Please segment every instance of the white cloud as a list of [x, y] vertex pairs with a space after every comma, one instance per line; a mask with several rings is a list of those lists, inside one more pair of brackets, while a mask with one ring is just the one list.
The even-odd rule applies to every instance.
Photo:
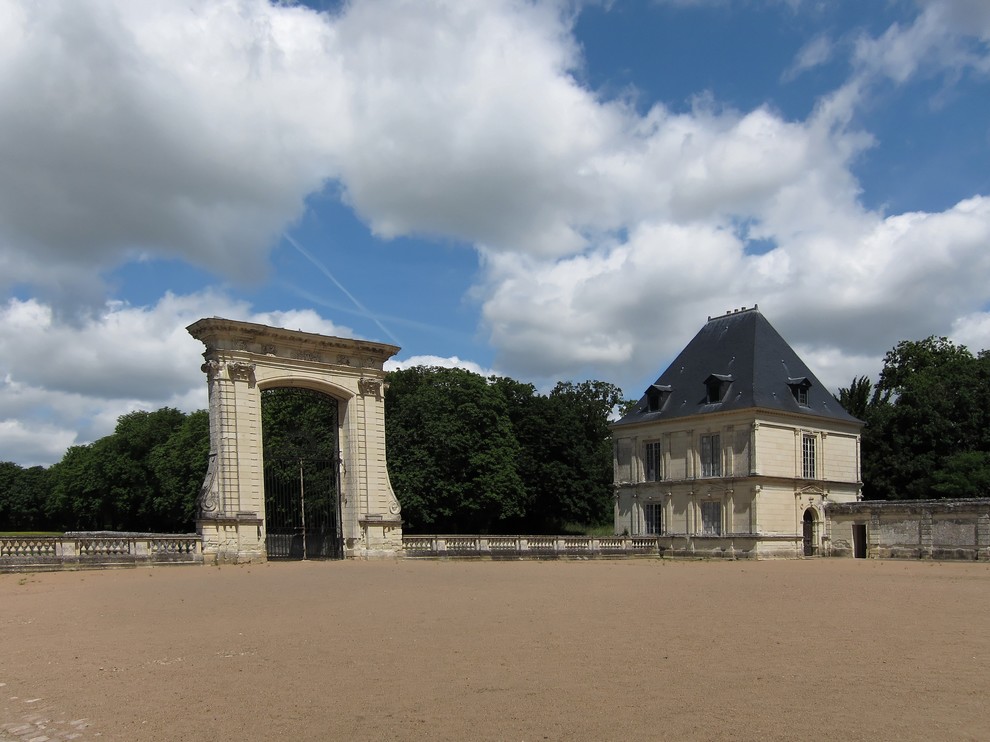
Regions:
[[200, 369], [203, 345], [187, 333], [185, 327], [202, 317], [218, 316], [336, 336], [354, 336], [350, 329], [325, 320], [311, 310], [254, 313], [248, 304], [214, 291], [184, 296], [167, 294], [154, 306], [134, 307], [118, 302], [107, 304], [102, 312], [71, 323], [60, 320], [51, 307], [36, 300], [10, 300], [0, 310], [0, 421], [4, 426], [0, 444], [0, 459], [51, 463], [59, 458], [67, 444], [89, 442], [112, 432], [118, 416], [134, 410], [154, 410], [167, 405], [187, 411], [206, 407], [206, 381]]
[[821, 34], [808, 41], [798, 52], [794, 62], [790, 68], [783, 73], [782, 79], [786, 81], [794, 80], [804, 72], [827, 63], [832, 58], [834, 51], [834, 45], [832, 41], [827, 35]]
[[949, 335], [956, 344], [966, 345], [973, 353], [983, 350], [990, 350], [990, 311], [983, 311], [969, 314], [959, 317], [954, 321]]
[[430, 355], [417, 355], [404, 359], [391, 359], [385, 362], [384, 370], [389, 371], [401, 370], [421, 366], [447, 368], [460, 368], [487, 377], [500, 375], [497, 371], [483, 367], [479, 364], [472, 361], [461, 359], [457, 356], [445, 357]]
[[[304, 211], [307, 194], [334, 188], [382, 236], [432, 234], [476, 244], [484, 258], [478, 293], [499, 368], [517, 377], [573, 376], [592, 368], [596, 376], [637, 381], [678, 351], [710, 314], [757, 303], [788, 340], [799, 338], [833, 383], [899, 340], [952, 330], [962, 337], [985, 337], [990, 200], [976, 195], [938, 213], [882, 214], [863, 208], [852, 166], [874, 139], [851, 124], [877, 75], [903, 81], [929, 70], [989, 70], [990, 11], [978, 0], [929, 0], [914, 20], [858, 43], [854, 78], [823, 98], [807, 120], [788, 120], [769, 105], [746, 111], [726, 110], [702, 95], [690, 111], [676, 113], [659, 104], [643, 114], [619, 101], [602, 100], [576, 79], [583, 63], [567, 3], [512, 0], [352, 3], [333, 14], [259, 0], [151, 4], [114, 0], [0, 4], [0, 132], [0, 262], [0, 284], [41, 287], [49, 298], [9, 301], [0, 311], [0, 420], [42, 455], [27, 414], [59, 441], [72, 429], [84, 440], [109, 431], [117, 414], [142, 406], [187, 405], [206, 390], [197, 361], [202, 349], [183, 329], [196, 318], [217, 314], [328, 334], [351, 334], [309, 311], [253, 315], [250, 306], [221, 294], [167, 295], [150, 308], [104, 303], [99, 272], [141, 254], [174, 256], [236, 279], [262, 276], [272, 241]], [[795, 72], [821, 64], [834, 52], [821, 36], [798, 53]], [[83, 299], [97, 310], [80, 318], [70, 309]], [[478, 367], [464, 361], [423, 356], [429, 363]]]
[[863, 37], [857, 42], [855, 57], [858, 64], [866, 73], [883, 75], [898, 83], [903, 83], [917, 74], [930, 74], [947, 70], [956, 71], [970, 69], [980, 74], [990, 74], [990, 6], [983, 0], [920, 0], [921, 13], [909, 25], [894, 24], [879, 38]]
[[68, 446], [72, 445], [76, 432], [49, 425], [29, 425], [17, 420], [0, 420], [0, 447], [4, 461], [14, 461], [25, 467], [36, 466], [46, 466], [60, 459]]
[[6, 17], [0, 28], [0, 168], [19, 175], [0, 179], [0, 243], [5, 281], [42, 285], [59, 294], [92, 292], [96, 271], [146, 251], [177, 256], [226, 275], [254, 278], [263, 272], [266, 252], [285, 224], [302, 213], [302, 197], [320, 188], [330, 171], [326, 141], [336, 119], [326, 113], [334, 92], [334, 59], [322, 53], [333, 32], [310, 11], [253, 0], [225, 3], [155, 4], [82, 0], [67, 2], [5, 4]]

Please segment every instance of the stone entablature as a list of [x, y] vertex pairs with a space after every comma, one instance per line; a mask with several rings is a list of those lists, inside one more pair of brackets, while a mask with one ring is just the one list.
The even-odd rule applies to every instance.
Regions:
[[190, 325], [187, 331], [206, 345], [203, 368], [209, 387], [211, 453], [209, 468], [201, 496], [198, 529], [203, 537], [205, 558], [220, 561], [248, 561], [265, 559], [265, 523], [264, 470], [261, 416], [261, 391], [269, 388], [302, 387], [325, 393], [337, 400], [341, 465], [341, 519], [345, 551], [348, 556], [374, 556], [401, 552], [401, 511], [388, 477], [385, 447], [384, 402], [384, 362], [399, 350], [397, 346], [289, 330], [220, 318], [207, 318]]

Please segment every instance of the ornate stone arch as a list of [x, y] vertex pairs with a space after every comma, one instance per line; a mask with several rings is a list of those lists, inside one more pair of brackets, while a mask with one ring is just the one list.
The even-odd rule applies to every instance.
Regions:
[[385, 447], [383, 363], [400, 349], [395, 346], [301, 332], [219, 318], [206, 318], [189, 325], [188, 332], [206, 345], [203, 368], [209, 384], [210, 439], [210, 463], [200, 498], [197, 526], [207, 558], [235, 562], [265, 559], [265, 521], [261, 419], [261, 389], [280, 387], [305, 387], [338, 399], [342, 472], [342, 523], [346, 555], [351, 556], [387, 555], [401, 551], [401, 522], [398, 505], [388, 477]]

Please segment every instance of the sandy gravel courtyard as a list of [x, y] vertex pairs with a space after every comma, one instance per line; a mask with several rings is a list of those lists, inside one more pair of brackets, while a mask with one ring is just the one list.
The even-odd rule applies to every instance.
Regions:
[[559, 562], [446, 562], [410, 560], [141, 569], [0, 576], [0, 740], [368, 740], [883, 739], [990, 739], [990, 564], [845, 560], [766, 562], [577, 561]]

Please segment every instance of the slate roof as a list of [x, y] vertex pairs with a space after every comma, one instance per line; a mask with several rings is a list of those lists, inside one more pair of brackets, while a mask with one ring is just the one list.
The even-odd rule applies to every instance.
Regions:
[[[854, 423], [861, 421], [847, 413], [755, 306], [710, 319], [651, 387], [647, 389], [634, 409], [616, 422], [613, 426], [675, 419], [695, 415], [759, 408]], [[806, 404], [799, 404], [794, 388], [805, 388], [807, 397]], [[721, 393], [721, 401], [709, 402], [709, 386], [717, 398]], [[650, 412], [651, 395], [659, 409]]]

